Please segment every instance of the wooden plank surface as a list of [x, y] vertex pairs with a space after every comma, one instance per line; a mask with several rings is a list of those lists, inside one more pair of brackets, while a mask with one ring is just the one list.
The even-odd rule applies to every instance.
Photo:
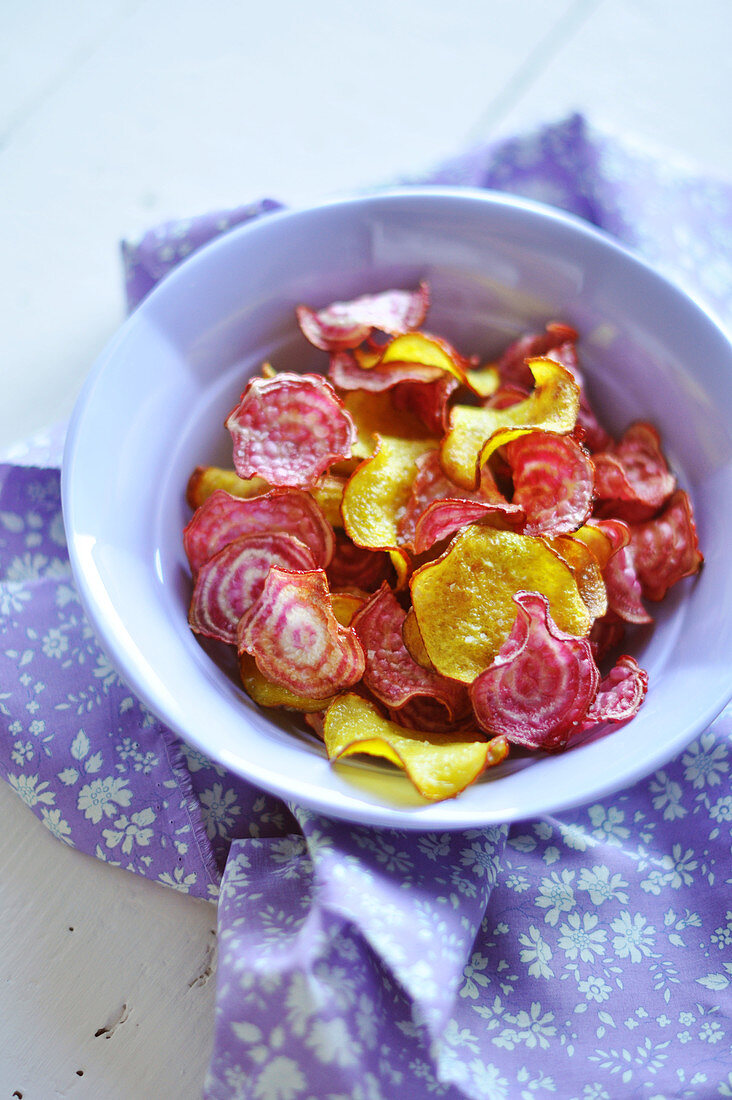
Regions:
[[575, 26], [572, 34], [558, 41], [550, 59], [527, 80], [499, 113], [493, 103], [476, 128], [476, 136], [488, 133], [511, 133], [535, 122], [539, 103], [544, 118], [557, 118], [579, 108], [600, 126], [630, 135], [647, 149], [665, 152], [727, 178], [732, 177], [732, 114], [729, 109], [732, 70], [728, 57], [732, 38], [732, 5], [726, 0], [701, 0], [693, 5], [674, 0], [606, 0], [593, 8], [592, 16]]
[[0, 913], [0, 1019], [0, 1097], [22, 1094], [24, 1100], [47, 1100], [66, 1096], [81, 1100], [132, 1100], [155, 1097], [197, 1100], [212, 1043], [215, 987], [216, 906], [189, 898], [70, 849], [56, 840], [5, 785], [0, 783]]

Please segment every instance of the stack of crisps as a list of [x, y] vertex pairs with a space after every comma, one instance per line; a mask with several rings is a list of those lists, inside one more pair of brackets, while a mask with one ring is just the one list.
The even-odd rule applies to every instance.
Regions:
[[453, 797], [512, 752], [559, 752], [596, 730], [632, 719], [646, 695], [648, 677], [630, 654], [620, 652], [627, 631], [652, 621], [645, 602], [661, 600], [672, 585], [700, 570], [701, 560], [689, 495], [675, 483], [653, 425], [638, 420], [616, 441], [602, 427], [589, 402], [578, 363], [576, 330], [560, 322], [518, 339], [493, 363], [483, 364], [423, 329], [431, 296], [425, 282], [415, 290], [391, 290], [316, 310], [300, 305], [296, 314], [303, 336], [327, 355], [328, 376], [275, 371], [269, 363], [252, 379], [226, 421], [233, 443], [233, 470], [199, 466], [189, 479], [188, 500], [195, 512], [183, 535], [193, 579], [189, 621], [193, 631], [236, 647], [244, 690], [258, 705], [298, 711], [323, 740], [332, 762], [358, 753], [383, 758], [403, 769], [425, 800]]

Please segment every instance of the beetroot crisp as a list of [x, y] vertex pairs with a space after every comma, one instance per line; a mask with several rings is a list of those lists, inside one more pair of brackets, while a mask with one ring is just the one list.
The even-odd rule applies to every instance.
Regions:
[[332, 762], [363, 753], [402, 768], [423, 798], [452, 798], [510, 752], [562, 752], [587, 734], [631, 720], [645, 699], [649, 677], [625, 648], [633, 643], [633, 631], [653, 622], [646, 602], [660, 601], [675, 583], [698, 572], [702, 564], [690, 498], [669, 468], [656, 427], [638, 419], [616, 440], [602, 426], [584, 382], [575, 328], [559, 320], [517, 339], [491, 363], [422, 328], [431, 298], [425, 282], [414, 289], [390, 289], [319, 307], [300, 305], [295, 313], [305, 340], [323, 352], [323, 374], [278, 372], [266, 363], [225, 420], [232, 439], [232, 468], [196, 467], [186, 493], [194, 513], [183, 534], [193, 582], [189, 621], [193, 631], [236, 647], [244, 689], [257, 705], [297, 712], [323, 741]]

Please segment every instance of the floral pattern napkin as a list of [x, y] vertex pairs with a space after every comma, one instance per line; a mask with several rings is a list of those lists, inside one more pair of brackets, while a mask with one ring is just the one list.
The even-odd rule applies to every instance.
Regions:
[[[459, 833], [413, 834], [337, 823], [256, 790], [175, 738], [127, 689], [100, 648], [82, 612], [68, 563], [60, 509], [58, 468], [63, 430], [58, 429], [7, 454], [0, 470], [0, 773], [59, 840], [183, 892], [218, 900], [220, 949], [215, 1047], [204, 1091], [209, 1100], [388, 1100], [436, 1097], [493, 1100], [732, 1097], [732, 707], [670, 763], [631, 789], [556, 817]], [[732, 320], [732, 187], [589, 127], [576, 116], [532, 134], [470, 151], [444, 166], [428, 181], [497, 188], [541, 199], [580, 215], [620, 237]], [[158, 228], [123, 249], [130, 309], [187, 253], [227, 229], [278, 206], [268, 202]]]

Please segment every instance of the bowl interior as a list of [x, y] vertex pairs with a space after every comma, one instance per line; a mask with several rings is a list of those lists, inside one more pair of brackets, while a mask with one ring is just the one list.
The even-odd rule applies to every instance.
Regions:
[[[524, 818], [587, 801], [632, 782], [666, 760], [719, 712], [732, 692], [732, 673], [727, 656], [732, 638], [732, 573], [726, 563], [732, 530], [729, 503], [732, 498], [732, 353], [726, 337], [696, 304], [623, 250], [578, 222], [529, 203], [478, 193], [437, 189], [383, 194], [264, 218], [209, 245], [170, 276], [124, 326], [91, 375], [72, 420], [63, 472], [64, 510], [71, 557], [83, 600], [99, 636], [130, 685], [177, 733], [234, 771], [275, 792], [338, 817], [410, 828], [448, 828]], [[618, 434], [632, 419], [650, 419], [661, 431], [665, 454], [693, 500], [705, 566], [699, 578], [679, 584], [662, 604], [651, 607], [656, 623], [633, 636], [632, 652], [651, 677], [647, 700], [631, 724], [560, 755], [507, 763], [449, 802], [425, 806], [400, 773], [363, 761], [331, 769], [322, 747], [281, 714], [260, 711], [242, 691], [225, 648], [199, 643], [185, 620], [191, 585], [180, 534], [190, 515], [183, 497], [188, 476], [197, 464], [231, 465], [231, 446], [223, 421], [252, 373], [268, 358], [277, 369], [325, 371], [328, 357], [307, 344], [297, 330], [293, 309], [302, 301], [315, 306], [392, 286], [413, 286], [424, 277], [432, 287], [428, 329], [452, 340], [461, 351], [491, 357], [517, 335], [557, 319], [579, 329], [581, 362], [593, 404], [606, 428]]]

